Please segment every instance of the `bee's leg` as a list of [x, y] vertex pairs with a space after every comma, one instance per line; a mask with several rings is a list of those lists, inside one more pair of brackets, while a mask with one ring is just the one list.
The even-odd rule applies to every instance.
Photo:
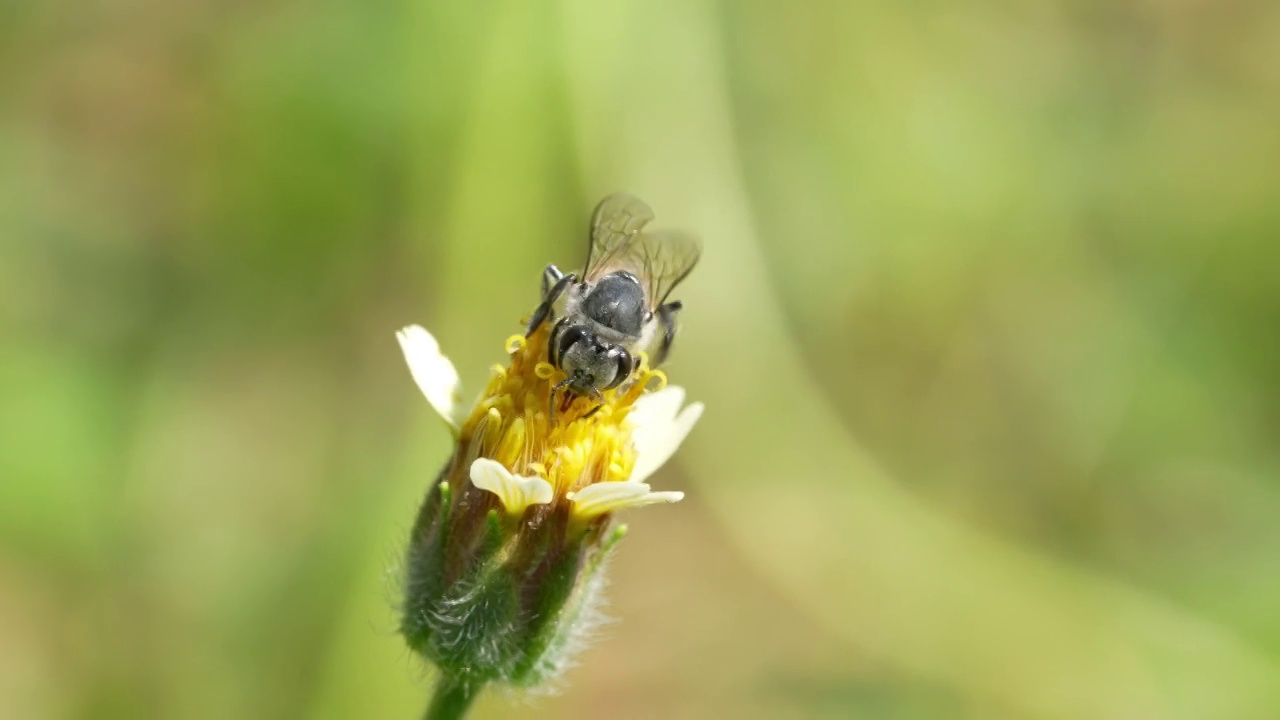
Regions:
[[545, 299], [551, 291], [561, 279], [567, 275], [554, 264], [549, 264], [544, 270], [541, 283], [542, 293], [542, 297]]
[[604, 399], [600, 390], [593, 387], [591, 391], [592, 397], [597, 403], [596, 406], [582, 416], [583, 419], [589, 418], [601, 409], [604, 405]]
[[571, 383], [575, 377], [567, 377], [552, 387], [549, 394], [548, 405], [548, 419], [553, 425], [556, 417], [556, 402], [557, 396], [560, 390]]
[[676, 313], [682, 309], [682, 302], [674, 301], [661, 306], [657, 312], [658, 319], [661, 325], [662, 335], [658, 343], [651, 365], [655, 368], [663, 363], [669, 353], [675, 337], [677, 328], [676, 323]]
[[532, 316], [526, 332], [526, 337], [531, 336], [551, 314], [553, 305], [567, 286], [577, 278], [571, 273], [563, 273], [553, 263], [544, 270], [542, 282], [543, 290], [543, 300]]

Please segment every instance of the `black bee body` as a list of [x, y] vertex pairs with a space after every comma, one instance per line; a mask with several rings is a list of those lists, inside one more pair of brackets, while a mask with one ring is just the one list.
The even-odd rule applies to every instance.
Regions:
[[566, 387], [572, 392], [600, 397], [601, 391], [615, 388], [629, 378], [637, 367], [637, 352], [648, 351], [653, 368], [662, 363], [669, 351], [676, 332], [676, 313], [683, 307], [679, 301], [666, 302], [667, 294], [687, 275], [699, 257], [699, 247], [693, 239], [676, 233], [644, 234], [639, 231], [652, 217], [652, 211], [642, 202], [628, 195], [612, 195], [600, 203], [593, 214], [588, 260], [581, 279], [550, 264], [543, 273], [542, 301], [532, 316], [527, 333], [531, 335], [545, 320], [554, 320], [548, 344], [548, 362], [566, 373], [566, 378], [555, 388]]
[[[602, 278], [588, 289], [580, 285], [570, 288], [564, 316], [553, 327], [548, 348], [548, 362], [569, 374], [568, 387], [574, 392], [587, 393], [616, 387], [633, 373], [636, 360], [630, 348], [638, 347], [649, 333], [646, 329], [653, 317], [645, 306], [643, 287], [633, 274], [623, 271], [618, 271]], [[560, 271], [553, 265], [546, 270], [549, 278]]]

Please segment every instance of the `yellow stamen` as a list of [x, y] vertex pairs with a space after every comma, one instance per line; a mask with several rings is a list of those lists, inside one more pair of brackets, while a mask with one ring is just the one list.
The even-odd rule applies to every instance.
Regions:
[[525, 425], [523, 418], [517, 417], [503, 436], [493, 457], [508, 467], [514, 466], [524, 449], [526, 440]]
[[649, 376], [646, 380], [646, 388], [648, 384], [648, 379], [657, 379], [658, 383], [657, 386], [649, 389], [655, 392], [665, 388], [667, 384], [667, 378], [664, 372], [660, 370], [651, 370]]

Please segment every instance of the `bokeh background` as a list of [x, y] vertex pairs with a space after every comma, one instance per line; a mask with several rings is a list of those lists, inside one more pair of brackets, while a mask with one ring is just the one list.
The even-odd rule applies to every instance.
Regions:
[[536, 300], [541, 266], [581, 263], [589, 207], [620, 188], [647, 198], [663, 223], [704, 237], [704, 263], [682, 290], [686, 323], [668, 373], [709, 409], [680, 456], [653, 484], [688, 492], [685, 503], [637, 512], [613, 570], [611, 625], [554, 696], [484, 698], [477, 718], [1278, 718], [1280, 705], [1280, 4], [1250, 0], [1090, 0], [864, 3], [349, 0], [22, 2], [0, 4], [0, 718], [414, 718], [423, 710], [431, 678], [395, 636], [396, 564], [419, 500], [448, 451], [448, 434], [413, 387], [392, 334], [408, 322], [432, 328], [474, 389]]

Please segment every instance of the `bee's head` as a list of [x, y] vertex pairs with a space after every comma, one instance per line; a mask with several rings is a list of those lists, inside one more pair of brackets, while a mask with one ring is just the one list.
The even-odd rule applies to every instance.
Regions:
[[615, 387], [627, 378], [635, 367], [631, 354], [621, 346], [603, 341], [591, 333], [581, 333], [573, 342], [564, 347], [559, 357], [561, 369], [567, 374], [566, 383], [573, 391], [582, 394], [590, 394]]

